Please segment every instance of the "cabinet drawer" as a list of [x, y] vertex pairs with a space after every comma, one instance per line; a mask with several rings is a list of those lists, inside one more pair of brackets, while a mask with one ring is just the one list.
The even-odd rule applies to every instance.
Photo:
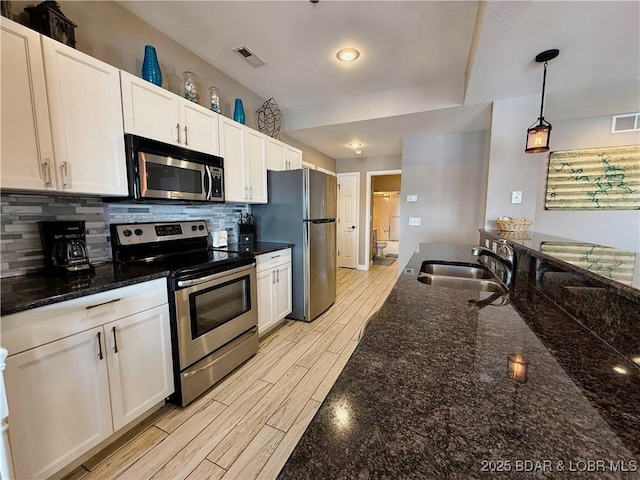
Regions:
[[9, 315], [2, 318], [1, 330], [3, 347], [7, 349], [10, 356], [29, 349], [75, 334], [165, 303], [168, 299], [166, 278], [162, 278], [138, 284], [119, 288]]
[[256, 271], [258, 272], [275, 267], [284, 263], [291, 262], [291, 249], [290, 248], [256, 256]]

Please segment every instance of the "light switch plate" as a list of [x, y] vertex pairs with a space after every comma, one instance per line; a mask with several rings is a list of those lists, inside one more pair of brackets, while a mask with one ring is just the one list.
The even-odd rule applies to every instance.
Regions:
[[512, 196], [511, 203], [514, 204], [521, 204], [522, 202], [522, 191], [512, 191]]
[[409, 225], [412, 226], [420, 226], [421, 224], [421, 218], [417, 218], [411, 217], [409, 219]]
[[418, 196], [416, 195], [407, 195], [407, 203], [416, 203], [418, 200]]

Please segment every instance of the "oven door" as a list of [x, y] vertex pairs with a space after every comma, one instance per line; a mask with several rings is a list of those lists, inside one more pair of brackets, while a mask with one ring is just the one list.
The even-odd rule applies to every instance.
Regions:
[[140, 196], [146, 198], [191, 200], [205, 201], [210, 199], [212, 183], [211, 172], [207, 165], [146, 152], [138, 150], [137, 155], [138, 164]]
[[255, 263], [249, 265], [191, 280], [178, 281], [175, 296], [179, 362], [182, 370], [231, 341], [248, 330], [256, 326], [258, 318], [257, 305]]

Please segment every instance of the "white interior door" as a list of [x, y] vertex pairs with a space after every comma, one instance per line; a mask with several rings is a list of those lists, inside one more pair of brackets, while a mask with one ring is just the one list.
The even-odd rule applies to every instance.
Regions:
[[337, 229], [338, 261], [338, 267], [352, 268], [356, 268], [357, 262], [358, 226], [358, 215], [359, 183], [360, 173], [346, 173], [344, 174], [338, 174], [338, 221]]

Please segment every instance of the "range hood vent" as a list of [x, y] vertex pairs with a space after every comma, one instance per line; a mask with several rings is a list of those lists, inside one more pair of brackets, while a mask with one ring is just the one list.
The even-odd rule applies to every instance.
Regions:
[[630, 114], [626, 114], [614, 115], [612, 118], [611, 133], [618, 133], [634, 131], [640, 131], [640, 113], [632, 113]]
[[265, 65], [266, 63], [252, 51], [246, 46], [240, 46], [233, 49], [233, 50], [253, 67], [259, 67]]

